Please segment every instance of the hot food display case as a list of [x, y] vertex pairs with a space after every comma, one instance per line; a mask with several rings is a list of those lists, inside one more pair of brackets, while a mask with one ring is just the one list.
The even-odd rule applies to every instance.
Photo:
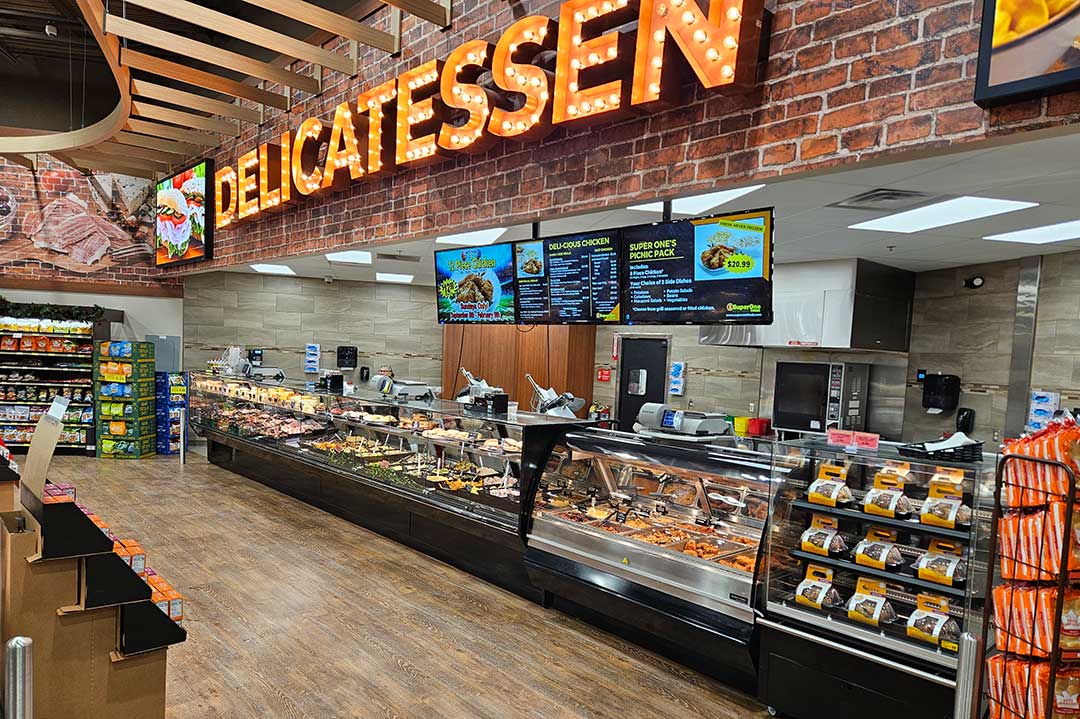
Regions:
[[993, 457], [974, 464], [947, 464], [909, 459], [898, 454], [896, 446], [883, 444], [877, 451], [848, 452], [815, 439], [777, 445], [775, 457], [777, 493], [764, 553], [765, 616], [760, 619], [759, 695], [768, 706], [787, 716], [811, 718], [827, 714], [834, 719], [971, 716], [977, 649], [984, 605], [994, 477]]
[[439, 400], [398, 400], [372, 392], [343, 396], [234, 378], [193, 373], [190, 390], [190, 419], [193, 427], [207, 438], [209, 461], [421, 550], [522, 595], [538, 599], [539, 591], [530, 585], [524, 570], [522, 492], [534, 481], [553, 444], [569, 429], [584, 427], [587, 422], [524, 412], [498, 415], [481, 414], [462, 404]]
[[769, 443], [760, 450], [726, 439], [706, 444], [649, 438], [627, 433], [591, 429], [569, 433], [553, 449], [539, 483], [532, 490], [526, 566], [533, 582], [544, 589], [547, 604], [578, 615], [691, 666], [740, 686], [753, 686], [755, 608], [763, 559], [759, 546], [773, 502], [774, 476]]

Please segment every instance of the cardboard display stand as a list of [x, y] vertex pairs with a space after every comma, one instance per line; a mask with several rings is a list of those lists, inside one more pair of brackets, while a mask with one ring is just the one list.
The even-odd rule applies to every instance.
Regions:
[[[47, 504], [43, 502], [46, 475], [61, 429], [61, 422], [47, 415], [37, 424], [22, 474], [18, 508], [0, 513], [0, 639], [5, 643], [14, 636], [28, 636], [34, 641], [34, 713], [36, 719], [101, 719], [105, 717], [130, 717], [134, 719], [161, 719], [165, 716], [166, 646], [186, 639], [186, 633], [150, 601], [150, 589], [112, 550], [112, 543], [73, 503]], [[137, 647], [139, 653], [124, 653], [124, 647]], [[125, 615], [139, 617], [141, 621], [125, 620]]]

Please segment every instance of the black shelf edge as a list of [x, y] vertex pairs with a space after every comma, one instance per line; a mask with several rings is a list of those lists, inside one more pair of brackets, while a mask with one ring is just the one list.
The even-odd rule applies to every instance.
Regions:
[[141, 601], [120, 606], [120, 623], [119, 652], [126, 657], [160, 649], [185, 641], [188, 633], [150, 601]]
[[792, 501], [792, 506], [801, 509], [812, 512], [870, 523], [886, 527], [926, 534], [931, 534], [963, 542], [967, 544], [970, 540], [970, 533], [966, 531], [924, 524], [916, 520], [908, 520], [885, 517], [871, 514], [862, 511], [816, 504], [802, 499]]
[[104, 607], [149, 600], [152, 593], [151, 587], [118, 555], [114, 553], [89, 556], [85, 558], [86, 567], [84, 607], [88, 609]]
[[42, 527], [42, 542], [41, 559], [46, 560], [81, 557], [96, 554], [112, 553], [113, 543], [72, 501], [53, 504], [45, 504], [39, 499], [24, 485], [20, 490], [21, 501]]
[[909, 575], [878, 569], [857, 564], [852, 561], [836, 559], [814, 554], [800, 550], [791, 550], [791, 555], [802, 560], [859, 574], [891, 581], [926, 590], [931, 593], [942, 594], [965, 599], [967, 595], [964, 589], [927, 581]]

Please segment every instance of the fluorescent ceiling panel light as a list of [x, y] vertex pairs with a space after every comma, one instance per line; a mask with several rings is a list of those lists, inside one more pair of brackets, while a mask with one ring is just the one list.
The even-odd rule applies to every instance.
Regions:
[[645, 212], [660, 213], [663, 211], [663, 202], [654, 202], [645, 204], [630, 206], [626, 209]]
[[765, 187], [764, 184], [755, 185], [696, 196], [675, 199], [672, 203], [672, 209], [674, 214], [699, 215], [711, 209], [735, 200], [745, 195]]
[[250, 266], [253, 271], [260, 273], [282, 275], [294, 275], [296, 274], [291, 267], [286, 265], [270, 264], [252, 264]]
[[[765, 187], [764, 184], [750, 186], [689, 197], [677, 198], [672, 201], [672, 214], [689, 215], [699, 215], [711, 209], [735, 200], [747, 194]], [[663, 202], [652, 202], [644, 204], [630, 206], [626, 209], [644, 212], [659, 213], [663, 212]]]
[[983, 237], [984, 240], [1034, 244], [1045, 244], [1076, 239], [1080, 239], [1080, 220], [1072, 221]]
[[326, 254], [326, 259], [331, 262], [354, 264], [363, 264], [368, 265], [372, 264], [372, 253], [368, 251], [351, 250], [331, 253]]
[[410, 274], [403, 274], [376, 272], [376, 280], [380, 282], [408, 284], [412, 283], [414, 279], [414, 275]]
[[1037, 206], [1040, 203], [995, 199], [970, 196], [963, 196], [849, 226], [849, 229], [858, 229], [908, 234], [1016, 211]]
[[469, 246], [489, 245], [501, 236], [507, 228], [497, 227], [483, 230], [473, 231], [448, 235], [440, 236], [435, 239], [435, 243]]

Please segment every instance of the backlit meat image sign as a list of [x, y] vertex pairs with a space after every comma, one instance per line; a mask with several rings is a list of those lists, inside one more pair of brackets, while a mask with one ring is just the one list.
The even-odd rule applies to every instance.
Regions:
[[444, 58], [428, 61], [339, 105], [329, 122], [310, 117], [272, 143], [264, 143], [215, 173], [216, 224], [219, 228], [331, 188], [341, 189], [369, 177], [380, 177], [402, 167], [417, 167], [445, 160], [455, 154], [481, 152], [501, 139], [539, 139], [561, 123], [576, 126], [615, 121], [632, 113], [646, 113], [678, 101], [681, 67], [686, 67], [703, 87], [742, 90], [757, 83], [761, 40], [766, 19], [762, 0], [715, 0], [702, 6], [695, 0], [569, 0], [561, 5], [558, 19], [530, 15], [513, 23], [496, 41], [468, 40]]

